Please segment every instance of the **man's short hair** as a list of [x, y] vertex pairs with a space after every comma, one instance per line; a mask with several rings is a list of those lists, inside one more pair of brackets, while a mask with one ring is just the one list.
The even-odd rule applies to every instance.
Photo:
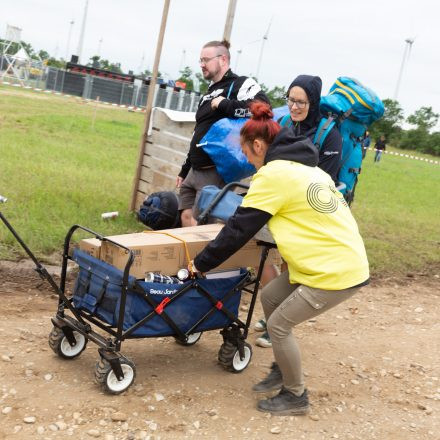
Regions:
[[212, 47], [218, 48], [218, 54], [221, 55], [225, 55], [227, 58], [229, 62], [230, 60], [230, 54], [229, 50], [230, 46], [230, 42], [226, 40], [218, 41], [219, 40], [214, 40], [207, 43], [203, 46], [203, 48]]

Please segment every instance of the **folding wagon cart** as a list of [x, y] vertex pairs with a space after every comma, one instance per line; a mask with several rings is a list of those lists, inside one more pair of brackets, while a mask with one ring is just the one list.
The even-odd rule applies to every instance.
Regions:
[[[218, 353], [218, 362], [229, 371], [239, 373], [249, 365], [252, 355], [252, 347], [246, 341], [257, 296], [262, 270], [272, 244], [261, 242], [261, 260], [256, 275], [246, 268], [233, 276], [213, 279], [194, 277], [181, 284], [152, 283], [137, 279], [129, 274], [134, 260], [133, 251], [85, 227], [78, 225], [72, 226], [65, 237], [59, 286], [36, 258], [1, 212], [0, 218], [36, 265], [36, 270], [43, 279], [47, 280], [58, 296], [58, 306], [55, 316], [51, 319], [53, 326], [49, 336], [49, 346], [62, 359], [73, 360], [81, 354], [90, 340], [97, 345], [100, 358], [95, 367], [95, 380], [111, 393], [118, 394], [128, 389], [134, 381], [136, 374], [135, 363], [121, 353], [122, 342], [127, 339], [171, 336], [177, 343], [187, 346], [196, 344], [204, 331], [221, 330], [223, 341]], [[102, 242], [107, 241], [127, 252], [127, 261], [123, 271], [78, 249], [70, 253], [72, 236], [78, 230], [85, 231]], [[74, 285], [73, 294], [68, 296], [66, 290], [68, 261], [73, 261], [79, 269]], [[242, 290], [252, 295], [245, 321], [239, 318], [238, 314]]]

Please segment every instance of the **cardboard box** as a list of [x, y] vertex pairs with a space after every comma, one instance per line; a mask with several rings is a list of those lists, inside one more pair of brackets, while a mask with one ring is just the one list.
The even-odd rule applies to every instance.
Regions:
[[[134, 251], [135, 260], [129, 273], [137, 278], [144, 278], [146, 272], [159, 272], [165, 275], [175, 275], [179, 269], [187, 267], [188, 263], [183, 242], [167, 234], [170, 234], [185, 241], [189, 252], [190, 260], [194, 258], [207, 244], [215, 238], [223, 227], [222, 223], [158, 231], [129, 234], [107, 237], [115, 242], [121, 244]], [[253, 267], [259, 265], [262, 248], [257, 245], [255, 240], [251, 240], [218, 268], [226, 270], [242, 267]], [[101, 260], [123, 270], [127, 262], [128, 256], [125, 250], [104, 240], [101, 247]]]
[[100, 260], [101, 241], [95, 238], [90, 238], [88, 239], [84, 239], [80, 241], [79, 246], [80, 250]]

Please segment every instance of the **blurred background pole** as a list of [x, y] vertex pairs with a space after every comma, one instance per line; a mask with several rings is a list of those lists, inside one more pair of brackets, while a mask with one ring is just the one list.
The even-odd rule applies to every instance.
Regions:
[[100, 98], [100, 96], [97, 96], [95, 103], [95, 106], [92, 121], [92, 127], [93, 131], [95, 127], [95, 122], [96, 118], [97, 110], [99, 104]]
[[164, 0], [163, 14], [156, 49], [154, 64], [152, 74], [148, 91], [144, 124], [139, 147], [139, 152], [137, 169], [133, 184], [132, 197], [130, 208], [131, 211], [135, 210], [136, 198], [142, 166], [145, 146], [146, 143], [154, 99], [159, 65], [166, 25], [170, 2], [170, 0]]
[[262, 42], [259, 57], [256, 72], [255, 78], [258, 82], [259, 76], [259, 74], [262, 60], [264, 47], [266, 41], [267, 41], [271, 25], [272, 21], [272, 17], [268, 27], [268, 28], [262, 39]]
[[232, 28], [235, 12], [237, 0], [230, 0], [229, 3], [228, 9], [225, 26], [224, 30], [223, 39], [228, 41], [228, 42], [232, 41], [229, 39], [231, 38]]
[[396, 85], [394, 96], [394, 100], [397, 101], [398, 99], [398, 95], [402, 78], [403, 73], [405, 65], [409, 59], [413, 43], [414, 43], [415, 39], [413, 38], [409, 38], [405, 39], [405, 48], [401, 65], [399, 72], [398, 79]]
[[82, 22], [80, 35], [77, 52], [78, 58], [78, 64], [81, 64], [82, 59], [82, 55], [84, 40], [85, 31], [86, 27], [87, 16], [88, 8], [88, 0], [86, 0], [84, 9], [83, 18]]
[[74, 24], [74, 20], [71, 20], [69, 23], [69, 30], [66, 49], [66, 54], [65, 58], [66, 62], [70, 60], [70, 45], [72, 33], [72, 29]]

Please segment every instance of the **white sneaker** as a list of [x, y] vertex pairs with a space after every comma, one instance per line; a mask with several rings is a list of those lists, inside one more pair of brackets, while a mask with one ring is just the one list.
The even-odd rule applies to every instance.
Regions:
[[255, 323], [254, 328], [257, 331], [265, 331], [266, 329], [266, 323], [265, 319], [260, 319], [259, 321]]
[[272, 347], [272, 343], [271, 342], [270, 337], [267, 331], [263, 333], [262, 336], [256, 339], [256, 345], [265, 348], [270, 348]]

